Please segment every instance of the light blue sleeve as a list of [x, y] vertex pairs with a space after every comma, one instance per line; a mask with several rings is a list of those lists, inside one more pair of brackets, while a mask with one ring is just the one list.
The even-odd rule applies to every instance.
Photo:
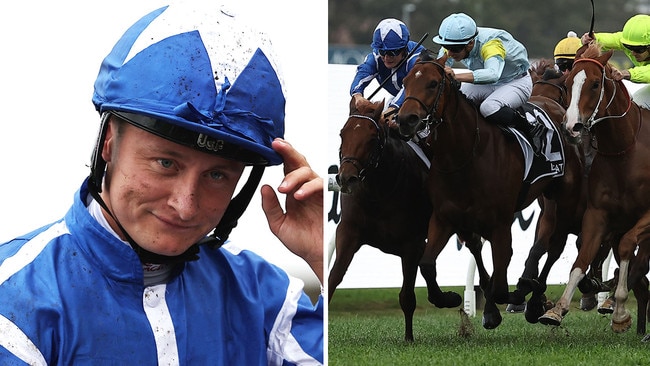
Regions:
[[505, 60], [499, 56], [494, 56], [487, 59], [484, 64], [484, 68], [472, 71], [474, 79], [474, 84], [492, 84], [497, 82], [500, 78], [502, 73], [505, 66]]

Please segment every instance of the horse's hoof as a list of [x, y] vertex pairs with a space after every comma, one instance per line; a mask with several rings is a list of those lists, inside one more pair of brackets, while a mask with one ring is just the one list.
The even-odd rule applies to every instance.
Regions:
[[597, 301], [596, 296], [585, 296], [587, 297], [582, 297], [580, 300], [580, 309], [584, 311], [589, 311], [593, 309], [597, 306]]
[[463, 300], [461, 296], [454, 292], [451, 291], [442, 293], [441, 299], [436, 299], [430, 296], [428, 298], [429, 302], [435, 306], [439, 308], [452, 308], [460, 306], [462, 304]]
[[598, 313], [603, 314], [612, 314], [614, 311], [615, 303], [615, 299], [612, 297], [608, 297], [598, 308]]
[[486, 313], [484, 312], [482, 320], [482, 324], [485, 329], [495, 329], [501, 324], [502, 320], [501, 314], [497, 311], [496, 313], [492, 314]]
[[618, 321], [614, 320], [614, 318], [612, 318], [611, 322], [611, 326], [612, 330], [616, 333], [621, 333], [625, 332], [631, 328], [632, 322], [632, 318], [628, 311], [622, 320]]
[[563, 318], [563, 316], [559, 314], [559, 313], [555, 311], [555, 308], [548, 310], [545, 314], [540, 317], [539, 317], [538, 321], [542, 324], [547, 325], [558, 326], [560, 325]]
[[511, 313], [520, 313], [524, 312], [525, 308], [526, 308], [526, 304], [521, 304], [517, 305], [513, 304], [508, 304], [506, 308], [506, 312]]
[[543, 303], [539, 302], [534, 303], [530, 301], [526, 305], [525, 317], [528, 322], [532, 324], [539, 322], [539, 318], [543, 315], [545, 311]]

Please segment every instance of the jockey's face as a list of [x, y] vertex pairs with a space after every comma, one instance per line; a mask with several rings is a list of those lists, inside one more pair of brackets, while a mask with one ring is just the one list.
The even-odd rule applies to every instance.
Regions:
[[[102, 196], [108, 207], [127, 233], [143, 248], [154, 253], [170, 256], [179, 255], [210, 232], [221, 219], [229, 203], [244, 169], [244, 164], [199, 151], [167, 140], [125, 122], [112, 121], [108, 128], [101, 156], [108, 163]], [[124, 234], [111, 215], [105, 215], [112, 228], [124, 239]]]
[[472, 50], [474, 43], [473, 39], [472, 41], [465, 45], [444, 46], [447, 51], [448, 56], [456, 61], [460, 61], [468, 57], [469, 53]]
[[403, 49], [384, 52], [380, 52], [380, 56], [384, 64], [388, 68], [393, 68], [397, 66], [406, 56], [406, 50], [404, 47]]

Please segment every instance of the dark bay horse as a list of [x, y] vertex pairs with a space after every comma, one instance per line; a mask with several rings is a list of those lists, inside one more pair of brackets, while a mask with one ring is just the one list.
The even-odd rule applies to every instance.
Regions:
[[545, 313], [540, 319], [542, 324], [559, 325], [569, 309], [572, 295], [583, 280], [586, 268], [594, 258], [602, 242], [608, 237], [619, 239], [611, 241], [619, 267], [618, 281], [615, 293], [616, 301], [611, 323], [614, 332], [623, 332], [631, 327], [631, 315], [625, 307], [629, 288], [633, 288], [638, 302], [646, 301], [646, 311], [639, 311], [637, 333], [645, 332], [645, 322], [647, 314], [648, 288], [647, 274], [649, 268], [648, 259], [650, 231], [650, 134], [650, 126], [645, 122], [650, 121], [650, 110], [641, 108], [633, 102], [623, 82], [613, 80], [612, 67], [608, 63], [613, 51], [601, 54], [599, 45], [592, 44], [580, 50], [566, 83], [568, 92], [569, 106], [566, 115], [566, 130], [576, 137], [583, 128], [593, 135], [597, 143], [597, 153], [589, 173], [588, 205], [584, 215], [582, 227], [583, 243], [570, 272], [570, 277], [563, 294], [554, 307]]
[[[336, 257], [328, 278], [328, 288], [330, 301], [355, 255], [362, 245], [366, 244], [379, 249], [383, 252], [399, 256], [402, 262], [403, 284], [398, 298], [405, 319], [405, 340], [413, 341], [412, 319], [416, 306], [416, 299], [414, 289], [419, 261], [424, 250], [428, 221], [431, 214], [431, 203], [427, 197], [424, 185], [428, 170], [427, 165], [406, 142], [400, 139], [396, 131], [389, 129], [382, 119], [383, 102], [372, 102], [366, 101], [357, 107], [353, 99], [350, 104], [350, 114], [340, 133], [340, 167], [336, 178], [341, 188], [341, 216], [336, 231]], [[432, 289], [429, 299], [434, 303], [445, 296], [438, 287], [429, 287], [429, 275], [422, 273], [428, 288]], [[456, 293], [448, 293], [453, 297]]]
[[[503, 320], [496, 304], [517, 304], [524, 301], [519, 295], [508, 291], [507, 270], [512, 254], [512, 241], [511, 224], [515, 213], [529, 205], [541, 195], [553, 200], [556, 206], [557, 224], [571, 221], [565, 215], [575, 212], [582, 181], [582, 167], [577, 148], [565, 144], [565, 173], [557, 178], [545, 177], [530, 184], [524, 182], [525, 170], [524, 156], [517, 141], [503, 132], [499, 127], [486, 121], [479, 112], [478, 107], [461, 93], [458, 82], [444, 72], [445, 56], [437, 60], [427, 52], [422, 52], [417, 63], [404, 80], [405, 100], [398, 114], [400, 133], [410, 137], [427, 123], [431, 131], [427, 141], [431, 163], [427, 186], [433, 209], [429, 224], [428, 239], [421, 265], [432, 267], [431, 271], [435, 274], [436, 259], [453, 233], [476, 233], [491, 242], [493, 271], [488, 285], [483, 288], [486, 300], [483, 316], [483, 326], [488, 329], [496, 328]], [[547, 98], [536, 100], [531, 97], [531, 102], [542, 107], [558, 127], [561, 122], [565, 110], [555, 102]], [[544, 283], [527, 302], [526, 319], [534, 319], [545, 312], [541, 295], [545, 289]], [[557, 238], [567, 237], [565, 224], [557, 226]]]

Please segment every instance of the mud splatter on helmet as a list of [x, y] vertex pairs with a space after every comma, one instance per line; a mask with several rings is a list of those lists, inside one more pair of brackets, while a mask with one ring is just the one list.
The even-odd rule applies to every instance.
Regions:
[[169, 263], [197, 259], [198, 244], [208, 244], [214, 248], [222, 245], [246, 208], [261, 179], [265, 166], [281, 164], [283, 159], [270, 147], [273, 140], [284, 135], [285, 100], [284, 82], [270, 41], [266, 34], [250, 26], [252, 22], [236, 15], [218, 2], [179, 2], [151, 11], [127, 30], [102, 63], [94, 86], [93, 103], [102, 117], [102, 125], [92, 160], [89, 189], [94, 198], [110, 213], [100, 195], [106, 163], [100, 156], [110, 115], [114, 115], [127, 122], [163, 138], [204, 152], [239, 161], [253, 166], [248, 180], [237, 196], [232, 199], [223, 217], [211, 235], [179, 256], [168, 257], [146, 251], [133, 241], [116, 219], [130, 244], [144, 263]]

